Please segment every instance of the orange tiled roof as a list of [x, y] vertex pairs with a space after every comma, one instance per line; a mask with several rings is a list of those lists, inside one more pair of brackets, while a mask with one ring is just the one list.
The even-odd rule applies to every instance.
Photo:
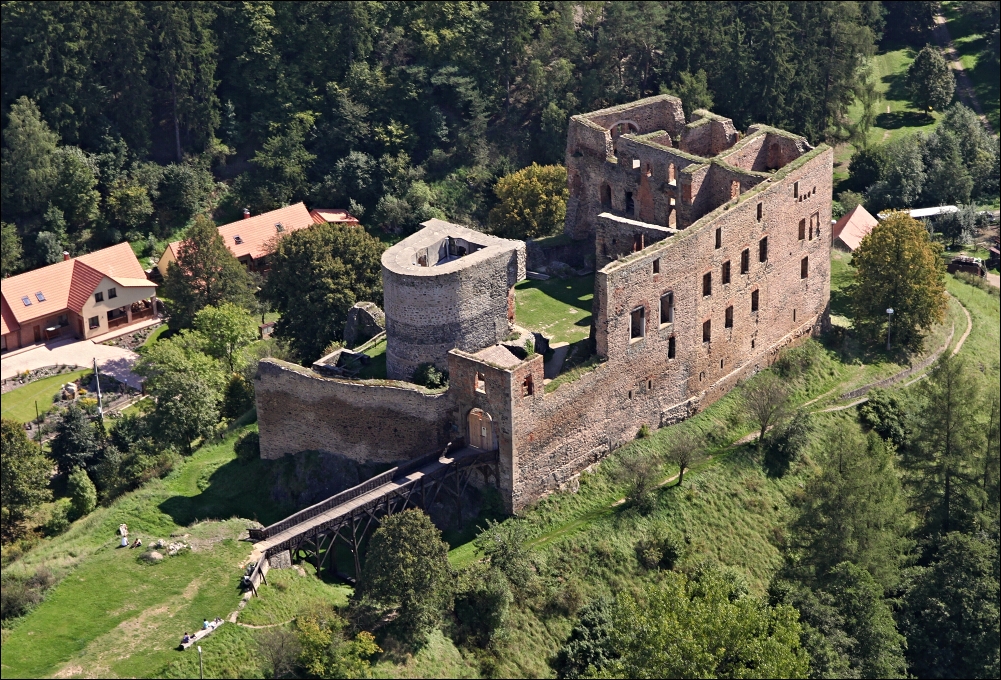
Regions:
[[839, 219], [833, 227], [833, 238], [840, 238], [852, 252], [858, 247], [862, 239], [871, 232], [872, 228], [878, 224], [877, 220], [860, 204]]
[[347, 210], [339, 209], [315, 208], [308, 211], [316, 223], [340, 223], [353, 225], [359, 224], [359, 220], [350, 214]]
[[[267, 245], [279, 234], [285, 234], [308, 227], [315, 223], [313, 218], [302, 202], [293, 205], [223, 225], [218, 228], [228, 249], [238, 258], [248, 255], [256, 260], [268, 253]], [[282, 226], [281, 231], [277, 227], [278, 223]]]
[[[54, 315], [67, 309], [79, 312], [105, 275], [124, 286], [143, 285], [156, 286], [152, 282], [146, 281], [145, 273], [128, 243], [124, 243], [4, 279], [0, 283], [3, 301], [2, 318], [3, 333], [11, 332], [27, 321], [45, 316]], [[23, 298], [27, 298], [30, 304], [24, 304]]]

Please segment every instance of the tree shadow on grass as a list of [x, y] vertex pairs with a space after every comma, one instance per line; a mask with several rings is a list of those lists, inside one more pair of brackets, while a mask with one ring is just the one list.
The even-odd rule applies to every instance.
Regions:
[[255, 460], [245, 464], [233, 459], [214, 470], [208, 477], [197, 481], [202, 492], [194, 496], [174, 496], [165, 500], [159, 505], [159, 509], [171, 517], [176, 524], [185, 526], [202, 519], [225, 519], [236, 517], [252, 519], [267, 525], [279, 520], [291, 513], [295, 509], [273, 501], [272, 493], [277, 463], [272, 461]]
[[889, 113], [882, 113], [877, 116], [875, 121], [876, 126], [888, 130], [893, 130], [908, 127], [923, 127], [934, 123], [934, 118], [930, 115], [917, 111], [897, 111]]
[[593, 295], [594, 285], [594, 279], [593, 275], [577, 277], [571, 277], [564, 279], [551, 278], [545, 281], [531, 280], [518, 284], [517, 290], [537, 289], [549, 297], [574, 307], [590, 311], [592, 307], [592, 300], [586, 298]]

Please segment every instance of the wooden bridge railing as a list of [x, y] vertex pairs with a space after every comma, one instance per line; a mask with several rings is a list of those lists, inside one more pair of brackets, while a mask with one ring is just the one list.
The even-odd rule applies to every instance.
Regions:
[[361, 483], [300, 511], [276, 523], [261, 529], [249, 528], [249, 536], [254, 542], [268, 538], [308, 520], [390, 482], [396, 477], [408, 474], [463, 446], [463, 441], [449, 443], [444, 452], [433, 453], [392, 468]]

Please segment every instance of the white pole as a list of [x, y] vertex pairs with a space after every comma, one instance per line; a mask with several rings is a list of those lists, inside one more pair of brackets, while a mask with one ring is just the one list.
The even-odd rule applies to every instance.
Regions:
[[201, 646], [198, 646], [197, 649], [199, 656], [199, 676], [202, 680], [204, 676], [203, 673], [203, 667], [202, 650]]
[[100, 379], [96, 357], [94, 359], [94, 368], [95, 378], [97, 387], [98, 409], [98, 413], [103, 423], [103, 403], [102, 396], [100, 388]]

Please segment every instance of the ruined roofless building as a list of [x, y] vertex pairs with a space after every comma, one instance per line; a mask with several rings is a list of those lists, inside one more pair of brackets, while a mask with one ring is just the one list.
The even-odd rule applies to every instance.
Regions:
[[[572, 118], [566, 156], [571, 190], [565, 232], [583, 244], [593, 243], [596, 263], [592, 312], [594, 357], [580, 369], [547, 386], [542, 355], [530, 355], [499, 337], [509, 318], [511, 271], [522, 276], [523, 251], [499, 245], [491, 256], [486, 236], [431, 221], [398, 254], [412, 271], [435, 270], [430, 260], [448, 260], [453, 238], [488, 247], [460, 258], [452, 283], [437, 287], [434, 273], [387, 285], [386, 317], [409, 325], [397, 335], [393, 381], [332, 378], [277, 360], [262, 360], [256, 381], [262, 457], [273, 458], [308, 450], [325, 451], [364, 463], [406, 461], [457, 443], [498, 452], [498, 485], [507, 509], [515, 512], [553, 490], [572, 485], [581, 471], [636, 435], [641, 426], [663, 427], [692, 415], [774, 360], [779, 350], [819, 330], [827, 320], [830, 281], [832, 150], [781, 130], [754, 125], [742, 136], [727, 119], [697, 110], [686, 123], [679, 99], [663, 96]], [[429, 390], [405, 381], [417, 361], [439, 362], [450, 332], [440, 333], [440, 325], [461, 330], [445, 358], [450, 377], [447, 390]], [[428, 268], [413, 263], [428, 248]], [[427, 336], [410, 331], [426, 322]]]

